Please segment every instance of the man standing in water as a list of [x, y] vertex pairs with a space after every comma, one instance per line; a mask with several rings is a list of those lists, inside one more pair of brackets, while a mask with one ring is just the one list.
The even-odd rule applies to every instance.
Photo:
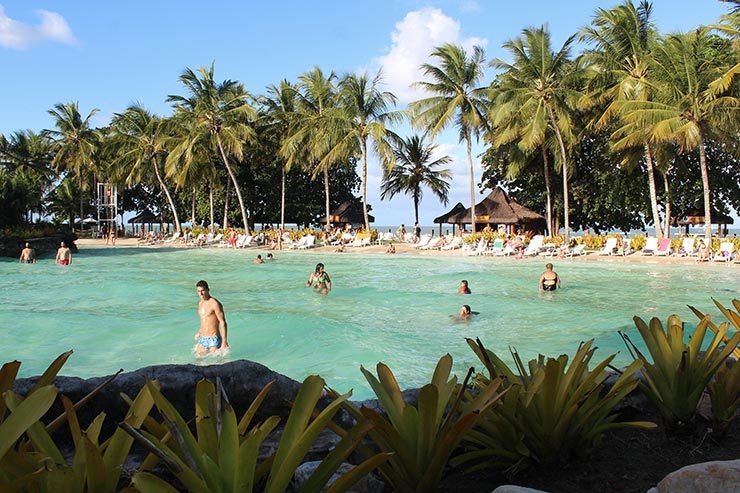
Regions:
[[34, 249], [30, 247], [30, 243], [26, 242], [25, 247], [22, 251], [19, 260], [20, 263], [36, 263], [36, 254]]
[[72, 254], [70, 249], [66, 246], [65, 242], [61, 242], [60, 247], [57, 252], [55, 261], [59, 265], [70, 265], [72, 260]]
[[561, 282], [559, 277], [557, 273], [553, 271], [553, 264], [549, 262], [546, 266], [546, 270], [541, 276], [539, 282], [539, 291], [555, 291], [556, 289], [561, 287]]
[[198, 307], [198, 312], [200, 319], [200, 326], [199, 330], [195, 335], [196, 345], [195, 350], [198, 355], [202, 355], [220, 350], [224, 350], [228, 349], [227, 334], [227, 324], [222, 305], [217, 299], [210, 296], [208, 283], [204, 280], [199, 280], [196, 285], [196, 291], [200, 299]]

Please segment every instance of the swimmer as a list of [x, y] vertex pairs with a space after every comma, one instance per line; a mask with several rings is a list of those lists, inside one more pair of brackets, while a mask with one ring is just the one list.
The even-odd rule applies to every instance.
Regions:
[[274, 260], [274, 257], [272, 253], [268, 253], [266, 257], [267, 261]]
[[478, 315], [480, 312], [472, 311], [470, 305], [463, 305], [460, 310], [460, 312], [456, 315], [451, 316], [453, 320], [460, 321], [466, 321], [471, 319], [472, 315]]
[[30, 247], [30, 243], [26, 242], [25, 247], [22, 251], [19, 260], [20, 263], [36, 263], [36, 254], [34, 249]]
[[471, 291], [468, 285], [468, 281], [466, 280], [462, 280], [458, 288], [457, 293], [460, 294], [471, 294]]
[[327, 294], [331, 290], [332, 284], [331, 280], [328, 274], [324, 270], [324, 264], [319, 262], [316, 266], [315, 270], [310, 276], [306, 283], [306, 287], [310, 287], [311, 285], [315, 283], [314, 288], [322, 294]]
[[57, 252], [55, 260], [58, 265], [70, 265], [72, 260], [71, 250], [66, 246], [65, 242], [61, 242], [60, 247]]
[[195, 335], [196, 344], [195, 349], [196, 354], [200, 355], [228, 349], [227, 336], [227, 324], [222, 305], [217, 299], [210, 296], [209, 286], [206, 281], [200, 280], [196, 285], [196, 291], [200, 299], [198, 307], [198, 312], [200, 319], [200, 326], [199, 330]]
[[255, 264], [262, 264], [266, 262], [262, 259], [262, 258], [261, 254], [258, 254], [256, 258], [254, 259], [252, 263]]
[[549, 262], [546, 266], [546, 270], [541, 276], [539, 280], [539, 291], [555, 291], [556, 289], [561, 287], [561, 282], [559, 277], [557, 273], [553, 271], [553, 264]]

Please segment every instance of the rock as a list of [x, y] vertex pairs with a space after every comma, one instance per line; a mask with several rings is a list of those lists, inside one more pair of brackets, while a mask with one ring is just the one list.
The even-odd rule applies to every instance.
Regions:
[[[133, 399], [147, 380], [158, 380], [163, 393], [187, 421], [194, 416], [194, 398], [197, 381], [205, 378], [214, 382], [220, 377], [227, 396], [239, 418], [267, 383], [274, 379], [275, 383], [260, 408], [255, 419], [261, 421], [275, 414], [285, 419], [290, 411], [289, 402], [293, 401], [300, 386], [298, 382], [272, 371], [263, 365], [244, 359], [218, 365], [203, 366], [189, 365], [166, 365], [152, 366], [120, 374], [95, 397], [78, 411], [78, 417], [82, 426], [86, 427], [100, 412], [107, 413], [103, 434], [107, 437], [115, 428], [115, 424], [123, 419], [128, 407], [120, 396], [123, 392]], [[84, 379], [73, 377], [57, 377], [54, 383], [60, 391], [75, 403], [109, 377]], [[13, 390], [24, 396], [39, 377], [16, 380]], [[62, 413], [62, 408], [58, 401], [47, 416], [54, 417]]]
[[[347, 493], [382, 493], [384, 489], [384, 485], [383, 481], [373, 474], [368, 474], [354, 485]], [[312, 461], [301, 464], [296, 471], [293, 478], [292, 483], [294, 491], [298, 491], [309, 478], [320, 464], [320, 461]], [[329, 481], [329, 485], [354, 468], [355, 466], [347, 463], [343, 463]]]
[[729, 461], [713, 461], [686, 466], [669, 474], [654, 487], [650, 489], [647, 493], [723, 493], [740, 491], [740, 459]]
[[495, 489], [492, 493], [547, 493], [543, 491], [515, 485], [502, 485]]
[[[342, 439], [329, 429], [324, 429], [319, 434], [311, 445], [303, 460], [310, 461], [321, 461], [336, 445]], [[283, 430], [282, 426], [269, 435], [262, 444], [258, 458], [262, 461], [271, 455], [276, 453]]]

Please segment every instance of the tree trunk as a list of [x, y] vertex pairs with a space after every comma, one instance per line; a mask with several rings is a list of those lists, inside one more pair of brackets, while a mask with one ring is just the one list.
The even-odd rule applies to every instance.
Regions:
[[668, 175], [669, 171], [668, 168], [664, 174], [663, 172], [663, 177], [665, 196], [665, 215], [664, 232], [666, 238], [670, 238], [670, 234], [671, 214], [672, 214], [671, 207], [671, 203], [669, 183]]
[[363, 210], [364, 224], [365, 230], [369, 231], [369, 221], [367, 207], [367, 143], [364, 138], [360, 139], [360, 143], [362, 155], [362, 200]]
[[196, 189], [197, 188], [193, 187], [193, 192], [191, 206], [191, 230], [194, 226], [195, 228], [196, 218], [196, 211], [195, 213], [196, 205]]
[[663, 235], [661, 225], [661, 221], [658, 209], [656, 188], [654, 174], [654, 165], [651, 150], [649, 144], [645, 143], [645, 155], [647, 167], [651, 206], [653, 221], [655, 225], [656, 235], [658, 239], [662, 239]]
[[419, 201], [418, 193], [415, 192], [413, 196], [414, 205], [415, 217], [415, 224], [419, 224], [419, 215], [418, 211]]
[[325, 199], [326, 221], [327, 232], [330, 227], [330, 211], [329, 188], [329, 181], [328, 166], [326, 166], [323, 171], [324, 177]]
[[181, 232], [181, 227], [175, 204], [169, 191], [166, 185], [161, 176], [158, 166], [156, 156], [152, 157], [152, 162], [155, 172], [155, 174], [158, 180], [161, 187], [165, 194], [171, 210], [172, 211], [176, 229], [177, 232]]
[[[83, 211], [83, 184], [82, 175], [80, 175], [79, 180], [80, 205], [80, 232], [82, 232], [84, 228], [83, 217], [84, 212]], [[73, 228], [73, 222], [72, 224], [72, 230]]]
[[229, 199], [230, 187], [230, 183], [231, 182], [227, 181], [224, 203], [223, 229], [226, 230], [228, 227], [228, 213]]
[[711, 211], [710, 188], [704, 141], [703, 135], [701, 129], [699, 129], [699, 153], [701, 169], [703, 189], [704, 201], [705, 236], [705, 243], [711, 248], [712, 231], [711, 230]]
[[551, 107], [548, 104], [548, 110], [550, 121], [557, 138], [561, 152], [563, 181], [563, 191], [564, 195], [563, 199], [564, 233], [565, 243], [568, 244], [570, 232], [569, 221], [569, 208], [568, 185], [568, 176], [566, 152], [564, 142], [556, 121], [554, 113]]
[[546, 204], [547, 226], [548, 232], [551, 237], [555, 236], [555, 233], [552, 227], [552, 213], [551, 190], [551, 185], [549, 171], [549, 165], [547, 153], [547, 150], [544, 143], [541, 148], [544, 166], [544, 173], [546, 189]]
[[476, 232], [475, 215], [475, 191], [474, 187], [475, 183], [474, 172], [471, 150], [471, 141], [470, 132], [466, 130], [465, 136], [469, 169], [469, 184], [471, 211], [471, 231], [473, 234]]
[[285, 202], [286, 182], [286, 178], [285, 165], [281, 165], [281, 201], [280, 224], [280, 231], [277, 238], [277, 242], [278, 250], [282, 250], [282, 232], [285, 227]]
[[216, 132], [216, 140], [225, 166], [235, 188], [239, 203], [243, 220], [243, 225], [245, 230], [249, 231], [249, 226], [245, 207], [241, 192], [235, 176], [230, 165], [225, 153], [220, 137], [221, 136]]
[[213, 189], [213, 185], [211, 182], [209, 189], [209, 193], [210, 213], [210, 229], [211, 233], [214, 233], [214, 208]]

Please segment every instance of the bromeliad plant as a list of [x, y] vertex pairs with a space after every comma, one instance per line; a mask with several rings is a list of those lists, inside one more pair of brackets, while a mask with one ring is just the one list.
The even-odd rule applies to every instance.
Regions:
[[[396, 493], [419, 493], [435, 491], [451, 455], [466, 433], [473, 427], [481, 413], [494, 404], [503, 395], [498, 391], [501, 379], [495, 379], [482, 387], [475, 397], [468, 402], [464, 411], [460, 407], [462, 395], [473, 369], [460, 387], [457, 382], [457, 377], [450, 378], [452, 359], [448, 353], [439, 360], [430, 383], [422, 387], [419, 394], [417, 407], [404, 402], [398, 382], [390, 369], [382, 363], [377, 364], [377, 377], [364, 368], [360, 368], [376, 395], [387, 417], [367, 407], [357, 408], [347, 401], [342, 406], [360, 423], [368, 421], [374, 425], [368, 435], [381, 451], [390, 454], [387, 462], [380, 465], [378, 469]], [[359, 446], [358, 450], [369, 458], [374, 452], [370, 447]]]
[[[725, 338], [730, 324], [724, 323], [717, 326], [713, 324], [714, 336], [706, 349], [702, 352], [702, 346], [707, 330], [711, 326], [709, 316], [703, 316], [689, 340], [688, 344], [684, 342], [685, 329], [681, 319], [674, 314], [668, 318], [665, 330], [659, 319], [653, 317], [648, 325], [638, 317], [634, 317], [635, 323], [651, 357], [652, 362], [635, 346], [627, 335], [619, 332], [634, 359], [643, 363], [642, 375], [645, 381], [639, 386], [656, 407], [665, 421], [668, 429], [680, 429], [691, 425], [695, 417], [698, 405], [703, 393], [716, 372], [737, 347], [740, 342], [740, 332], [736, 332], [731, 338]], [[724, 338], [725, 347], [719, 347]]]
[[[133, 485], [141, 492], [177, 492], [175, 488], [158, 477], [146, 471], [161, 460], [189, 492], [252, 492], [281, 493], [287, 490], [295, 471], [318, 436], [326, 427], [340, 407], [351, 394], [342, 395], [330, 403], [311, 420], [315, 407], [322, 395], [324, 380], [317, 376], [309, 376], [303, 383], [296, 398], [274, 455], [260, 460], [260, 449], [263, 442], [278, 425], [281, 418], [274, 416], [252, 426], [252, 421], [273, 383], [268, 384], [258, 395], [239, 421], [218, 380], [216, 385], [206, 380], [199, 382], [196, 389], [195, 412], [195, 435], [188, 424], [151, 381], [146, 385], [162, 418], [162, 423], [144, 423], [145, 431], [140, 432], [124, 424], [123, 428], [151, 452], [138, 473], [133, 476]], [[367, 423], [361, 423], [346, 434], [309, 478], [300, 491], [308, 493], [322, 490], [370, 428]], [[332, 493], [344, 492], [365, 475], [387, 459], [387, 454], [374, 454], [369, 459], [335, 481], [325, 491]]]
[[[562, 355], [557, 358], [546, 358], [542, 355], [525, 365], [516, 350], [510, 349], [516, 368], [513, 370], [493, 352], [485, 348], [481, 341], [468, 339], [468, 343], [487, 369], [488, 375], [478, 374], [475, 380], [477, 388], [486, 388], [492, 380], [503, 380], [506, 393], [500, 402], [483, 412], [474, 429], [465, 438], [465, 451], [453, 460], [454, 465], [465, 465], [471, 470], [489, 468], [502, 469], [507, 468], [514, 472], [531, 466], [550, 468], [566, 465], [577, 455], [588, 453], [599, 444], [602, 434], [607, 430], [626, 427], [654, 428], [656, 424], [648, 422], [617, 422], [613, 409], [627, 395], [634, 390], [638, 383], [634, 376], [643, 364], [637, 360], [626, 369], [609, 389], [605, 389], [606, 369], [616, 355], [611, 355], [589, 370], [589, 365], [596, 349], [592, 340], [582, 343], [570, 362], [568, 356]], [[466, 402], [475, 397], [466, 394]], [[467, 402], [461, 409], [467, 409]]]

